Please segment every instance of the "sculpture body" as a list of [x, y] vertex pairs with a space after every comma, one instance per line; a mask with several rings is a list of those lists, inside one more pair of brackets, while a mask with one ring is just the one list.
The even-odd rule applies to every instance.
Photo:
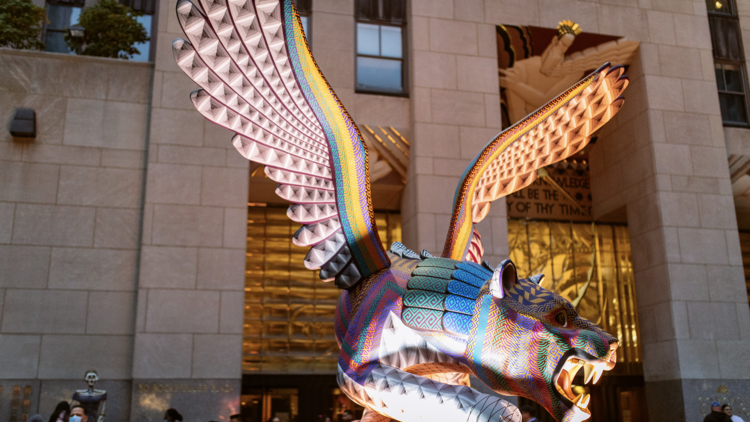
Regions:
[[94, 370], [86, 372], [85, 379], [89, 388], [82, 390], [76, 390], [70, 401], [71, 406], [75, 400], [84, 408], [90, 421], [99, 422], [104, 422], [106, 408], [107, 392], [103, 390], [98, 390], [94, 388], [95, 384], [98, 380], [98, 374]]
[[364, 420], [424, 421], [428, 417], [439, 420], [484, 421], [521, 421], [517, 408], [501, 399], [474, 391], [466, 383], [466, 374], [474, 374], [497, 392], [528, 397], [543, 405], [558, 421], [573, 422], [588, 419], [588, 397], [573, 397], [570, 382], [581, 367], [590, 379], [615, 366], [617, 340], [577, 315], [569, 302], [539, 286], [540, 276], [518, 279], [513, 264], [507, 261], [497, 267], [482, 262], [481, 238], [474, 226], [486, 216], [493, 201], [525, 187], [536, 179], [538, 169], [563, 159], [585, 147], [594, 132], [612, 118], [624, 103], [619, 94], [628, 86], [622, 68], [605, 65], [490, 141], [469, 165], [457, 187], [450, 226], [441, 258], [424, 251], [420, 256], [397, 243], [387, 252], [379, 239], [371, 202], [368, 152], [358, 128], [324, 78], [312, 56], [295, 9], [289, 0], [201, 0], [200, 8], [186, 0], [178, 0], [177, 15], [188, 40], [175, 40], [172, 45], [177, 63], [202, 89], [190, 94], [195, 106], [207, 119], [234, 131], [233, 144], [244, 157], [264, 165], [267, 176], [279, 183], [277, 194], [292, 203], [286, 215], [303, 226], [292, 236], [295, 245], [311, 247], [304, 264], [343, 289], [336, 312], [336, 336], [341, 348], [338, 363], [338, 382], [347, 396], [367, 408]]

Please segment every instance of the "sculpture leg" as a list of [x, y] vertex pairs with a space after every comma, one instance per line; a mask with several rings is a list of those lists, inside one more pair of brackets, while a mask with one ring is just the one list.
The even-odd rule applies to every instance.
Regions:
[[467, 386], [446, 384], [413, 374], [379, 363], [361, 384], [348, 377], [339, 367], [338, 376], [339, 384], [344, 392], [352, 399], [372, 411], [402, 422], [422, 422], [429, 420], [479, 422], [521, 422], [520, 412], [514, 405], [496, 397], [481, 393]]

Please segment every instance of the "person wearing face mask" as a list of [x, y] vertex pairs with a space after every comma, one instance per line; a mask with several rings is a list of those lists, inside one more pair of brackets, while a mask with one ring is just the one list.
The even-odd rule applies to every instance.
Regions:
[[175, 409], [173, 408], [169, 408], [165, 413], [164, 418], [164, 422], [179, 422], [183, 420], [183, 418], [181, 414]]
[[76, 405], [71, 408], [71, 415], [67, 422], [88, 422], [88, 417], [87, 412], [85, 408], [79, 405]]

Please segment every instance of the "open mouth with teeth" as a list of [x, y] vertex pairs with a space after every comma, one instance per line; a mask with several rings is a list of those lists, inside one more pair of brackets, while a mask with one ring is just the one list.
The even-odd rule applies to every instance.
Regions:
[[574, 421], [582, 421], [590, 418], [591, 413], [588, 407], [590, 400], [590, 394], [575, 394], [573, 390], [579, 390], [572, 383], [579, 370], [583, 369], [584, 384], [597, 383], [604, 371], [608, 371], [614, 368], [617, 359], [616, 355], [617, 343], [611, 343], [609, 352], [604, 358], [600, 359], [578, 349], [571, 350], [558, 364], [554, 383], [560, 399], [566, 406], [575, 412]]

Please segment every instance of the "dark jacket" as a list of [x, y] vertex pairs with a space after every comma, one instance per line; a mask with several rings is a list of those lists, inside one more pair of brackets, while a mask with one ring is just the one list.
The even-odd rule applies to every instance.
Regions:
[[731, 422], [731, 418], [727, 415], [725, 413], [721, 412], [712, 411], [710, 414], [705, 417], [703, 422]]

